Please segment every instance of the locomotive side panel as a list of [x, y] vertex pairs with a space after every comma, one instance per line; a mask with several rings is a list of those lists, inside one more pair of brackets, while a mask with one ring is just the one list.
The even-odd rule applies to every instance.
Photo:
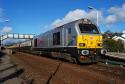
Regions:
[[73, 23], [69, 23], [54, 29], [47, 32], [43, 34], [39, 35], [34, 38], [33, 37], [32, 46], [34, 48], [49, 48], [64, 47], [73, 47], [75, 46], [76, 48], [77, 44], [77, 33], [75, 27], [75, 22], [71, 22]]

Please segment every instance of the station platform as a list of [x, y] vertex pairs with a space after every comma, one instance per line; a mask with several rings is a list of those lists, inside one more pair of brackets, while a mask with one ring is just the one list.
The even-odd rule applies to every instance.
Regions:
[[17, 66], [18, 65], [16, 65], [11, 61], [10, 56], [7, 55], [4, 51], [0, 51], [0, 84], [22, 84], [23, 82], [23, 80], [17, 76], [21, 75], [20, 74], [19, 71], [20, 73], [21, 69], [18, 69]]
[[107, 51], [106, 56], [119, 59], [125, 60], [125, 53], [121, 53], [113, 52], [108, 52]]

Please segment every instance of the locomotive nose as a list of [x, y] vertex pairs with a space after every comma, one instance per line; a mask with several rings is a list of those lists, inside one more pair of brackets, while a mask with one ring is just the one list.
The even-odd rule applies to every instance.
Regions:
[[79, 49], [84, 48], [90, 48], [88, 49], [93, 48], [102, 48], [102, 37], [98, 35], [79, 35], [78, 37], [77, 44], [77, 48], [81, 48]]

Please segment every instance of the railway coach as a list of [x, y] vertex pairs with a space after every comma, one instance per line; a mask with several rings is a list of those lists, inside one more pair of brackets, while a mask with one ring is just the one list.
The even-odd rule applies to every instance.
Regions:
[[80, 20], [73, 21], [71, 22], [60, 26], [44, 33], [34, 37], [32, 41], [32, 48], [33, 50], [50, 52], [53, 57], [67, 58], [75, 60], [80, 63], [85, 63], [98, 62], [99, 57], [101, 54], [105, 54], [107, 52], [103, 49], [102, 45], [103, 41], [102, 40], [102, 36], [97, 26], [88, 19], [78, 19]]

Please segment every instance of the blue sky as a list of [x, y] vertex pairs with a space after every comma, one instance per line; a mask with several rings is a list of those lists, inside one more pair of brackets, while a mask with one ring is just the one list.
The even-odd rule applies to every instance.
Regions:
[[[83, 17], [92, 17], [89, 19], [92, 19], [94, 21], [96, 21], [96, 14], [95, 10], [90, 10], [89, 11], [88, 6], [92, 6], [98, 10], [99, 14], [99, 27], [101, 30], [101, 32], [103, 32], [107, 30], [116, 31], [120, 32], [121, 31], [125, 30], [125, 0], [0, 0], [0, 18], [3, 18], [1, 19], [0, 24], [0, 30], [4, 32], [8, 32], [10, 31], [14, 33], [29, 34], [39, 34], [44, 32], [50, 29], [54, 26], [60, 24], [67, 22], [72, 19], [72, 20]], [[10, 21], [3, 22], [2, 20], [6, 20], [7, 19]], [[7, 25], [8, 27], [5, 26]]]

